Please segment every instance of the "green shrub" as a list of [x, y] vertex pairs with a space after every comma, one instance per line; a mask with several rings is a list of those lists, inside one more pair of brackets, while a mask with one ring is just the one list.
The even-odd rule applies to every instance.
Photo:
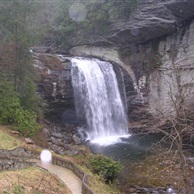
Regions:
[[13, 194], [11, 193], [15, 194], [25, 194], [25, 190], [24, 186], [18, 185], [14, 185], [13, 192], [12, 193], [8, 192], [9, 191], [3, 191], [3, 194]]
[[113, 159], [100, 155], [95, 156], [97, 157], [92, 158], [91, 163], [92, 168], [93, 172], [98, 174], [102, 176], [108, 184], [110, 182], [112, 183], [113, 181], [121, 171], [122, 171], [123, 167], [120, 162], [114, 161]]
[[14, 88], [10, 82], [3, 81], [5, 82], [0, 82], [0, 124], [13, 124], [16, 128], [16, 129], [22, 133], [22, 135], [29, 136], [33, 135], [39, 128], [39, 126], [37, 123], [37, 116], [35, 112], [29, 110], [25, 110], [21, 105], [20, 98], [19, 100], [19, 95], [15, 92]]
[[16, 194], [25, 194], [25, 190], [24, 186], [20, 185], [16, 185], [15, 184], [13, 193]]
[[13, 114], [15, 126], [18, 131], [22, 133], [22, 135], [26, 136], [30, 136], [36, 133], [39, 128], [40, 128], [38, 124], [37, 123], [37, 116], [34, 112], [22, 109], [23, 108], [18, 107], [14, 112]]

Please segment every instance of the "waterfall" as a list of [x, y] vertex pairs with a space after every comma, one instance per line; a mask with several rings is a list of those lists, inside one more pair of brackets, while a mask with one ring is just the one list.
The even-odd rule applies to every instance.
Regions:
[[76, 58], [71, 59], [72, 63], [72, 83], [74, 92], [74, 96], [76, 111], [78, 118], [83, 121], [85, 120], [87, 133], [91, 142], [98, 143], [103, 145], [109, 142], [113, 143], [118, 142], [119, 138], [128, 135], [128, 129], [127, 118], [125, 113], [125, 109], [119, 92], [116, 76], [111, 63], [96, 59]]

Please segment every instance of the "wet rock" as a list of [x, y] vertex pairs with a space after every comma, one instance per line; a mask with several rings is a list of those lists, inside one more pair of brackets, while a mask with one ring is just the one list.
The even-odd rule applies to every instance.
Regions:
[[33, 140], [29, 138], [25, 138], [26, 143], [29, 144], [34, 144]]
[[[168, 192], [168, 188], [163, 187], [153, 188], [143, 188], [133, 186], [129, 187], [125, 192], [127, 193], [134, 194], [167, 194]], [[172, 191], [175, 193], [176, 193], [174, 190]]]
[[64, 154], [65, 156], [65, 149], [61, 147], [60, 146], [56, 152], [58, 154], [63, 156]]
[[42, 130], [43, 135], [47, 142], [47, 146], [52, 150], [57, 153], [59, 153], [64, 156], [64, 152], [70, 149], [70, 144], [74, 144], [74, 142], [72, 136], [74, 132], [75, 134], [76, 126], [74, 125], [65, 125], [57, 123], [53, 123], [50, 121], [46, 120], [42, 120], [41, 123], [42, 127], [43, 125], [44, 127]]
[[50, 135], [56, 138], [63, 138], [62, 134], [58, 133], [54, 132], [56, 133], [53, 133]]
[[59, 145], [63, 144], [63, 140], [62, 139], [54, 138], [56, 137], [51, 137], [51, 140], [53, 144]]
[[34, 52], [41, 53], [47, 53], [51, 51], [51, 47], [43, 46], [37, 46], [35, 48], [34, 46], [31, 50]]
[[72, 138], [68, 137], [64, 137], [63, 142], [65, 144], [70, 144], [72, 142]]
[[18, 131], [12, 130], [11, 133], [15, 135], [20, 135], [20, 132]]
[[62, 122], [65, 124], [76, 124], [77, 123], [76, 114], [74, 110], [65, 110], [62, 114], [61, 119], [62, 117]]
[[71, 149], [69, 150], [68, 150], [64, 153], [67, 155], [71, 157], [75, 156], [79, 154], [79, 151], [75, 149]]
[[[37, 53], [33, 53], [34, 62], [34, 66], [36, 70], [40, 77], [39, 81], [37, 83], [38, 92], [41, 97], [47, 102], [48, 106], [46, 111], [45, 112], [45, 116], [50, 120], [56, 122], [56, 121], [60, 122], [63, 121], [66, 123], [70, 122], [71, 123], [75, 120], [77, 119], [71, 117], [75, 117], [75, 113], [74, 114], [72, 112], [72, 116], [62, 117], [62, 114], [67, 110], [73, 111], [75, 112], [74, 106], [73, 91], [71, 81], [71, 63], [67, 60], [63, 59], [61, 56], [54, 54]], [[63, 117], [65, 117], [66, 118], [64, 120]]]
[[74, 134], [77, 130], [77, 125], [73, 124], [65, 124], [61, 130], [65, 133], [71, 134], [70, 133]]
[[65, 155], [65, 148], [55, 145], [51, 145], [51, 149], [56, 153], [61, 155]]
[[128, 192], [133, 193], [137, 192], [137, 188], [133, 187], [132, 187], [130, 188], [129, 188]]
[[83, 143], [83, 139], [79, 136], [76, 134], [74, 134], [73, 137], [74, 143], [78, 145], [82, 143]]
[[51, 143], [53, 142], [48, 142], [48, 148], [52, 149], [53, 144]]
[[78, 132], [74, 134], [72, 138], [73, 138], [75, 144], [79, 145], [80, 144], [84, 143], [86, 141], [87, 137], [87, 136], [86, 132], [82, 131], [78, 131]]
[[43, 128], [42, 133], [43, 131], [43, 134], [46, 139], [50, 138], [50, 133], [48, 129], [47, 128]]

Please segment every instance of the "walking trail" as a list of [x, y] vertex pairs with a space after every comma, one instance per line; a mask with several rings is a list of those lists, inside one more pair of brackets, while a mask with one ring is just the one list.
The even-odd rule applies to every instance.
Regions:
[[66, 168], [51, 164], [52, 163], [44, 163], [39, 160], [36, 160], [36, 165], [40, 167], [47, 170], [53, 174], [57, 175], [65, 184], [70, 190], [71, 190], [72, 194], [82, 194], [82, 183], [80, 179], [71, 171], [67, 169]]

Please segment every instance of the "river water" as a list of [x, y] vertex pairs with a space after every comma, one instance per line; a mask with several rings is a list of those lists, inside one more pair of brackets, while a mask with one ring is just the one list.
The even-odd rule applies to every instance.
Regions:
[[163, 136], [164, 135], [158, 134], [149, 134], [147, 135], [132, 135], [128, 138], [122, 138], [121, 142], [106, 146], [101, 146], [98, 144], [94, 144], [88, 141], [86, 144], [91, 150], [94, 153], [99, 154], [103, 154], [123, 163], [125, 163], [129, 161], [139, 161], [145, 159], [148, 155], [153, 154], [154, 150], [155, 149], [150, 149], [159, 142]]

